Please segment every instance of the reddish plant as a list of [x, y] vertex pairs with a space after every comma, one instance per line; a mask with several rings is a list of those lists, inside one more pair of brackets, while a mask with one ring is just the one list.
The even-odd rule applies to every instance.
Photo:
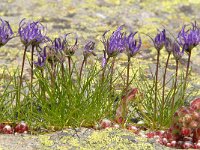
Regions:
[[112, 122], [108, 119], [104, 118], [106, 119], [102, 119], [100, 123], [100, 128], [106, 129], [107, 128], [111, 127], [112, 126]]
[[[200, 98], [198, 98], [191, 102], [190, 106], [186, 107], [181, 107], [174, 115], [173, 122], [170, 128], [162, 134], [158, 135], [160, 137], [159, 139], [159, 143], [166, 146], [170, 147], [186, 149], [191, 148], [195, 149], [199, 149], [200, 147]], [[149, 138], [151, 138], [155, 137], [155, 133], [157, 132], [151, 132], [145, 135]]]
[[133, 99], [137, 96], [135, 95], [138, 94], [138, 89], [136, 88], [134, 88], [130, 90], [131, 91], [127, 93], [129, 94], [123, 96], [121, 100], [120, 104], [116, 111], [115, 120], [117, 123], [121, 124], [125, 122], [125, 117], [127, 116], [128, 112], [128, 105], [130, 101], [135, 100]]
[[5, 125], [3, 129], [2, 128], [2, 133], [7, 134], [13, 134], [14, 133], [13, 128], [9, 125]]
[[24, 133], [28, 132], [28, 128], [27, 124], [22, 121], [22, 122], [19, 123], [15, 126], [14, 131], [17, 133]]
[[4, 122], [3, 124], [2, 122], [0, 125], [0, 133], [2, 133], [3, 129], [5, 126]]

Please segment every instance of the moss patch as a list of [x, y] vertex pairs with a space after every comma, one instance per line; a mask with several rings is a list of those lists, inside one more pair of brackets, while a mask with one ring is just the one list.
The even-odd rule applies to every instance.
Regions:
[[42, 145], [49, 147], [54, 145], [54, 143], [51, 139], [50, 141], [50, 136], [48, 135], [40, 135], [39, 137], [39, 141], [40, 141]]
[[147, 139], [139, 137], [136, 138], [136, 135], [133, 134], [125, 130], [120, 130], [109, 128], [111, 129], [109, 129], [98, 131], [93, 132], [88, 138], [86, 143], [87, 143], [84, 147], [92, 150], [93, 149], [110, 149], [108, 150], [117, 149], [135, 149], [140, 150], [138, 149], [146, 150], [144, 149], [149, 150], [154, 149], [152, 145], [148, 143], [147, 144]]

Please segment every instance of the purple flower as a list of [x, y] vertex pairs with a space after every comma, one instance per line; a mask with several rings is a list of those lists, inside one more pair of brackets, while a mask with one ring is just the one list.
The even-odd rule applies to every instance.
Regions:
[[166, 37], [165, 33], [165, 29], [163, 30], [159, 33], [157, 34], [153, 41], [154, 42], [154, 46], [158, 52], [159, 51], [163, 48], [163, 47], [165, 44]]
[[128, 37], [126, 39], [127, 55], [130, 57], [132, 57], [139, 51], [142, 44], [142, 42], [140, 37], [140, 35], [138, 40], [137, 40], [133, 37], [138, 33], [136, 32], [134, 33], [130, 33]]
[[0, 28], [0, 47], [5, 45], [9, 40], [13, 38], [13, 32], [9, 24], [10, 23], [6, 21], [1, 19], [0, 17], [0, 23], [1, 21]]
[[30, 22], [25, 22], [25, 19], [24, 19], [20, 22], [18, 32], [22, 43], [26, 46], [32, 45], [34, 46], [38, 46], [39, 44], [44, 42], [48, 40], [48, 39], [45, 35], [45, 29], [43, 25], [39, 22], [34, 22], [34, 21], [32, 22], [28, 21]]
[[50, 60], [51, 64], [53, 62], [58, 62], [58, 61], [63, 63], [65, 59], [64, 53], [64, 49], [66, 44], [66, 40], [62, 38], [56, 38], [52, 41], [52, 45], [47, 47], [49, 48], [48, 56], [48, 58], [47, 58], [49, 62]]
[[69, 57], [72, 57], [70, 56], [74, 55], [75, 52], [78, 48], [78, 39], [77, 34], [75, 34], [75, 38], [74, 41], [75, 41], [73, 45], [70, 45], [68, 41], [67, 40], [68, 35], [72, 33], [69, 33], [65, 35], [64, 38], [64, 50], [63, 50], [65, 54]]
[[106, 35], [108, 31], [106, 31], [103, 35], [103, 41], [102, 41], [104, 45], [104, 48], [109, 58], [110, 57], [114, 57], [121, 52], [123, 52], [126, 48], [126, 46], [125, 33], [120, 31], [123, 29], [123, 26], [121, 26], [115, 31], [114, 31], [110, 37], [111, 38], [106, 39], [105, 35]]
[[65, 40], [64, 40], [60, 38], [55, 38], [52, 44], [51, 48], [57, 52], [62, 52], [64, 49], [66, 43]]
[[46, 47], [44, 47], [43, 51], [38, 54], [38, 61], [33, 63], [35, 64], [34, 65], [39, 68], [42, 68], [45, 64], [47, 56], [46, 51]]
[[91, 54], [95, 56], [97, 55], [93, 52], [95, 46], [95, 42], [91, 41], [90, 41], [85, 45], [83, 53], [85, 59], [91, 55]]
[[178, 42], [181, 46], [186, 52], [191, 52], [192, 49], [197, 46], [200, 42], [200, 30], [196, 23], [197, 22], [193, 23], [192, 24], [192, 28], [191, 28], [187, 30], [186, 31], [186, 27], [189, 25], [184, 25], [178, 35]]
[[171, 53], [173, 50], [173, 43], [171, 39], [167, 37], [166, 36], [165, 44], [165, 48], [168, 53]]
[[184, 50], [183, 48], [181, 52], [180, 47], [178, 43], [174, 42], [173, 45], [173, 54], [176, 60], [179, 60], [184, 54]]

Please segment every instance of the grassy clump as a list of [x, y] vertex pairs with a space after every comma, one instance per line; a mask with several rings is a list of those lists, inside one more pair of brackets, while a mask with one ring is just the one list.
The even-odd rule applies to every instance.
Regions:
[[[8, 121], [15, 122], [23, 120], [27, 122], [34, 129], [41, 127], [48, 128], [52, 126], [59, 129], [69, 126], [77, 127], [80, 126], [90, 127], [103, 118], [111, 118], [117, 122], [123, 124], [128, 122], [130, 117], [139, 117], [145, 122], [145, 126], [152, 129], [159, 129], [169, 127], [171, 123], [174, 112], [179, 108], [184, 105], [186, 99], [192, 93], [187, 93], [187, 88], [190, 66], [191, 50], [200, 43], [194, 39], [191, 41], [190, 37], [199, 36], [199, 29], [196, 24], [192, 24], [192, 27], [185, 31], [185, 25], [179, 33], [177, 39], [170, 40], [164, 29], [153, 38], [149, 36], [150, 37], [157, 52], [155, 74], [149, 77], [146, 74], [145, 70], [133, 65], [132, 59], [141, 49], [142, 41], [138, 31], [128, 34], [122, 30], [124, 26], [120, 27], [107, 37], [108, 31], [103, 34], [102, 42], [104, 46], [102, 62], [101, 68], [98, 61], [89, 65], [87, 61], [90, 55], [97, 56], [93, 51], [95, 48], [95, 42], [89, 41], [83, 49], [83, 60], [81, 64], [73, 61], [74, 54], [78, 49], [78, 39], [76, 33], [71, 43], [68, 39], [71, 33], [65, 34], [62, 38], [49, 39], [44, 32], [44, 26], [38, 22], [27, 22], [20, 25], [19, 32], [21, 40], [25, 47], [23, 56], [21, 72], [17, 71], [12, 75], [3, 71], [0, 87], [4, 87], [0, 99], [0, 122]], [[31, 70], [30, 80], [23, 80], [23, 73], [27, 49], [31, 46], [31, 58], [29, 62]], [[117, 56], [121, 53], [127, 54], [127, 67], [121, 72], [117, 72], [116, 62]], [[171, 52], [176, 62], [176, 69], [173, 75], [167, 81], [166, 76]], [[159, 80], [160, 72], [161, 52], [164, 48], [168, 51], [168, 56], [164, 70], [163, 78]], [[180, 74], [179, 61], [185, 52], [189, 55], [186, 69], [186, 73]], [[130, 74], [131, 68], [137, 68], [135, 73]], [[132, 112], [128, 113], [130, 102], [132, 105]], [[38, 56], [38, 61], [34, 61], [34, 53]], [[11, 79], [5, 79], [7, 73]]]
[[19, 88], [19, 82], [16, 80], [19, 79], [19, 74], [15, 73], [9, 83], [3, 83], [7, 86], [1, 94], [0, 102], [1, 106], [1, 122], [6, 121], [14, 121], [12, 122], [23, 120], [29, 124], [33, 126], [42, 126], [46, 128], [51, 126], [55, 126], [61, 128], [68, 126], [74, 126], [72, 127], [83, 126], [90, 127], [100, 120], [105, 117], [113, 118], [115, 113], [114, 113], [116, 108], [113, 105], [116, 98], [116, 91], [110, 92], [110, 77], [105, 78], [104, 82], [101, 81], [101, 69], [98, 69], [98, 65], [97, 63], [86, 69], [82, 79], [80, 79], [79, 72], [74, 66], [73, 69], [73, 74], [69, 74], [68, 69], [64, 69], [64, 74], [60, 73], [61, 66], [57, 65], [56, 72], [57, 72], [52, 85], [52, 81], [49, 75], [51, 71], [48, 65], [44, 68], [42, 70], [37, 68], [34, 71], [35, 79], [33, 83], [32, 98], [30, 92], [30, 84], [28, 81], [23, 83], [23, 88], [21, 88], [21, 97], [19, 106], [15, 105]]

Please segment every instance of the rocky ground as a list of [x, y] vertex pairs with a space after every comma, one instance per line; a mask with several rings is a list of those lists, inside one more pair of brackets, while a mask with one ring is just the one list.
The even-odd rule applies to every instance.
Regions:
[[[117, 26], [124, 24], [128, 30], [134, 31], [138, 30], [142, 32], [155, 36], [156, 30], [165, 26], [170, 32], [177, 33], [183, 24], [192, 21], [200, 19], [200, 15], [199, 11], [200, 7], [200, 1], [196, 0], [159, 0], [161, 1], [153, 0], [33, 0], [1, 0], [0, 7], [0, 17], [9, 21], [14, 31], [17, 32], [19, 21], [24, 18], [36, 20], [40, 20], [47, 28], [47, 35], [53, 38], [69, 32], [75, 32], [78, 34], [80, 46], [90, 39], [96, 41], [97, 45], [96, 49], [98, 54], [99, 54], [97, 59], [100, 59], [103, 47], [99, 41], [103, 32], [108, 29], [116, 29]], [[114, 130], [94, 131], [90, 129], [81, 128], [78, 131], [72, 130], [61, 131], [45, 135], [0, 135], [0, 149], [21, 149], [77, 149], [149, 149], [164, 149], [164, 147], [158, 145], [153, 141], [138, 137], [132, 133], [122, 130]], [[0, 76], [2, 73], [2, 66], [5, 65], [11, 70], [16, 69], [21, 63], [23, 46], [18, 39], [15, 38], [4, 47], [0, 48]], [[142, 64], [153, 64], [155, 60], [155, 51], [147, 38], [143, 37], [145, 39], [143, 43], [142, 52], [137, 56]], [[200, 87], [200, 81], [199, 77], [200, 73], [200, 51], [194, 49], [192, 60], [192, 65], [193, 71], [191, 79], [192, 85], [198, 88]], [[183, 68], [186, 64], [186, 57], [185, 55], [181, 61]], [[80, 49], [76, 54], [76, 58], [82, 58]], [[118, 59], [122, 62], [126, 59], [122, 56]], [[170, 64], [170, 69], [174, 70], [174, 64]], [[162, 59], [166, 58], [163, 51]]]
[[18, 149], [23, 150], [36, 150], [45, 149], [66, 150], [70, 149], [71, 150], [103, 150], [107, 149], [112, 150], [127, 150], [131, 149], [136, 150], [166, 150], [170, 149], [156, 143], [155, 140], [148, 140], [132, 133], [126, 130], [118, 129], [107, 129], [99, 131], [100, 130], [96, 130], [84, 128], [80, 128], [76, 129], [70, 129], [43, 135], [0, 135], [0, 149], [11, 150], [9, 149], [16, 150]]

